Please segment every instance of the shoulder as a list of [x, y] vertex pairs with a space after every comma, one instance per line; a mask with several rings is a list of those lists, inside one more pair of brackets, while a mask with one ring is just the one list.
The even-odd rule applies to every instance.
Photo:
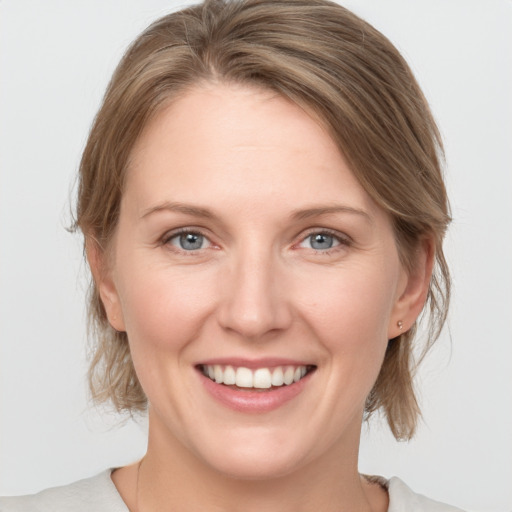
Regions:
[[416, 512], [463, 512], [461, 509], [435, 501], [413, 491], [399, 478], [394, 477], [384, 483], [388, 490], [389, 498], [389, 505], [388, 512], [409, 512], [413, 510]]
[[110, 477], [112, 470], [107, 470], [91, 478], [84, 479], [68, 485], [48, 489], [36, 494], [16, 497], [0, 497], [0, 512], [89, 512], [93, 510], [97, 512], [129, 512]]

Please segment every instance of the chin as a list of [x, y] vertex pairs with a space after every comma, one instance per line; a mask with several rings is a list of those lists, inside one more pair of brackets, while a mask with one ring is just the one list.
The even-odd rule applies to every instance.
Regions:
[[202, 465], [208, 467], [217, 473], [233, 479], [246, 480], [267, 480], [282, 477], [292, 473], [307, 463], [312, 454], [307, 449], [308, 442], [296, 435], [291, 437], [288, 429], [279, 428], [274, 430], [269, 425], [260, 427], [233, 428], [229, 435], [224, 428], [224, 435], [219, 435], [219, 432], [212, 431], [209, 436], [196, 436], [186, 449], [194, 453], [197, 461]]

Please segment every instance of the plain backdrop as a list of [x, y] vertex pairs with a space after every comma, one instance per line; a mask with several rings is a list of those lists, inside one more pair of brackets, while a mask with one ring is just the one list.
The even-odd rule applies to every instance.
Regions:
[[[119, 423], [118, 417], [98, 411], [88, 403], [84, 376], [86, 371], [85, 296], [87, 277], [79, 236], [68, 233], [76, 170], [89, 128], [110, 75], [129, 42], [154, 19], [187, 2], [153, 0], [0, 0], [0, 494], [26, 493], [69, 482], [137, 459], [145, 449], [144, 421]], [[508, 0], [351, 0], [344, 3], [387, 35], [408, 59], [431, 104], [445, 140], [447, 153], [447, 180], [452, 202], [454, 221], [447, 239], [447, 251], [454, 278], [454, 294], [449, 326], [417, 375], [424, 421], [414, 442], [397, 444], [379, 419], [363, 431], [360, 470], [369, 474], [398, 475], [417, 491], [468, 510], [493, 511], [512, 510], [512, 110], [512, 2]]]

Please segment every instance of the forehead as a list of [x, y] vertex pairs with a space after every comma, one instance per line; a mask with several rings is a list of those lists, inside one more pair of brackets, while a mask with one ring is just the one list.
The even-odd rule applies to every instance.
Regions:
[[297, 105], [271, 91], [239, 85], [207, 84], [187, 91], [164, 108], [149, 122], [133, 148], [128, 171], [125, 192], [143, 206], [160, 199], [201, 202], [211, 202], [216, 199], [228, 205], [231, 199], [243, 200], [245, 206], [261, 207], [263, 202], [274, 201], [289, 205], [304, 202], [334, 202], [349, 198], [359, 206], [371, 209], [376, 207], [354, 176], [332, 138], [320, 124]]

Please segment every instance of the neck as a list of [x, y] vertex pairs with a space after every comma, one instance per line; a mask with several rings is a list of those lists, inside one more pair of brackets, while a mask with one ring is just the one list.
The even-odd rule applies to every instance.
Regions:
[[135, 512], [171, 511], [176, 510], [187, 512], [202, 510], [229, 512], [239, 510], [242, 502], [245, 512], [278, 512], [298, 512], [315, 510], [326, 512], [387, 510], [387, 497], [384, 491], [360, 478], [357, 469], [359, 432], [355, 443], [348, 443], [349, 449], [342, 443], [331, 450], [323, 458], [307, 462], [292, 472], [253, 479], [241, 479], [218, 471], [201, 460], [175, 438], [170, 438], [150, 422], [150, 433], [147, 453], [139, 467], [136, 486]]

